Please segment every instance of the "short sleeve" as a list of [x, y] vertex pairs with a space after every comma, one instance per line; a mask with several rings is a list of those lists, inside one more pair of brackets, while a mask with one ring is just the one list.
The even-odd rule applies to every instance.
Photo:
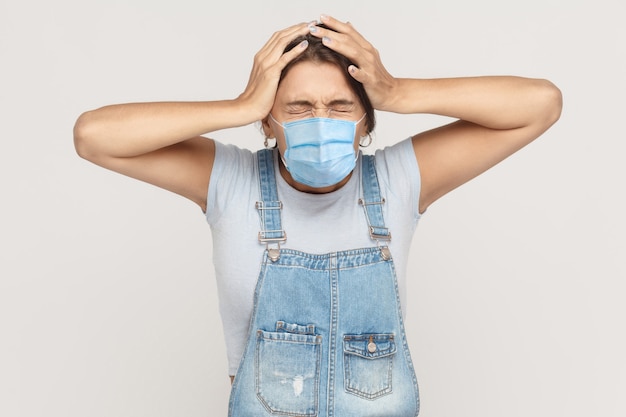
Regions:
[[213, 167], [210, 178], [207, 194], [207, 209], [205, 213], [207, 221], [210, 225], [214, 225], [234, 201], [250, 190], [253, 185], [254, 179], [254, 162], [253, 153], [248, 150], [239, 148], [230, 144], [226, 145], [216, 141], [215, 144], [215, 157]]
[[375, 156], [377, 169], [382, 186], [400, 202], [411, 208], [412, 214], [414, 221], [418, 221], [421, 216], [419, 212], [419, 201], [421, 186], [421, 178], [417, 160], [413, 149], [411, 137], [410, 137], [395, 144], [376, 151]]

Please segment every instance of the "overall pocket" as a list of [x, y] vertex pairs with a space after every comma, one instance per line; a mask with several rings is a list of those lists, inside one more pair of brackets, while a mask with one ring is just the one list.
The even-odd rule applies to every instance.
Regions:
[[288, 333], [283, 331], [272, 332], [257, 330], [257, 338], [255, 360], [255, 384], [257, 397], [270, 414], [296, 416], [316, 416], [318, 412], [318, 396], [320, 373], [321, 347], [321, 336], [317, 335]]
[[344, 384], [346, 391], [363, 398], [372, 400], [392, 392], [392, 376], [393, 358], [396, 352], [396, 346], [393, 334], [364, 334], [360, 335], [345, 335], [343, 343], [344, 357]]

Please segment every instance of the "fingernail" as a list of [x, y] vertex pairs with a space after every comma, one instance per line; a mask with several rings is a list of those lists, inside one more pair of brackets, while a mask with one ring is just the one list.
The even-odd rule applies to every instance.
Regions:
[[328, 36], [324, 36], [322, 39], [322, 42], [326, 44], [331, 43], [331, 38], [327, 37]]
[[308, 40], [305, 40], [301, 42], [299, 46], [301, 47], [299, 48], [306, 48], [308, 45]]
[[320, 16], [320, 20], [325, 22], [326, 21], [329, 19], [329, 16], [325, 14], [321, 14]]
[[312, 33], [316, 33], [318, 30], [319, 29], [315, 26], [313, 25], [309, 27], [309, 31]]

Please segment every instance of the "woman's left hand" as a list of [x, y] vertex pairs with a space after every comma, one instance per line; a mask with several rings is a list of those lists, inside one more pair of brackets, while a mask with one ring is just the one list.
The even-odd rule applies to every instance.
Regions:
[[349, 22], [341, 22], [329, 16], [321, 15], [321, 22], [333, 30], [326, 29], [311, 24], [310, 31], [313, 36], [321, 38], [324, 45], [350, 59], [356, 65], [351, 65], [348, 70], [352, 77], [362, 83], [374, 108], [378, 110], [389, 111], [394, 111], [393, 106], [397, 81], [384, 67], [380, 58], [378, 50], [371, 45]]

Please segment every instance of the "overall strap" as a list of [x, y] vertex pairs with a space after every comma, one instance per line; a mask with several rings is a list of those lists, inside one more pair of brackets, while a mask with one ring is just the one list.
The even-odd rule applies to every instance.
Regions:
[[282, 202], [278, 200], [273, 157], [273, 150], [269, 149], [262, 149], [256, 152], [259, 177], [259, 189], [260, 201], [256, 202], [255, 206], [259, 213], [261, 220], [261, 229], [258, 234], [259, 241], [269, 246], [270, 243], [277, 243], [278, 249], [269, 249], [271, 260], [277, 260], [280, 255], [280, 243], [286, 241], [286, 234], [281, 225], [281, 218]]
[[368, 224], [370, 237], [378, 243], [391, 240], [391, 235], [389, 231], [385, 226], [382, 207], [385, 202], [381, 195], [378, 178], [376, 173], [375, 160], [373, 155], [362, 155], [362, 184], [363, 196], [359, 200], [359, 204], [363, 206], [366, 218]]

